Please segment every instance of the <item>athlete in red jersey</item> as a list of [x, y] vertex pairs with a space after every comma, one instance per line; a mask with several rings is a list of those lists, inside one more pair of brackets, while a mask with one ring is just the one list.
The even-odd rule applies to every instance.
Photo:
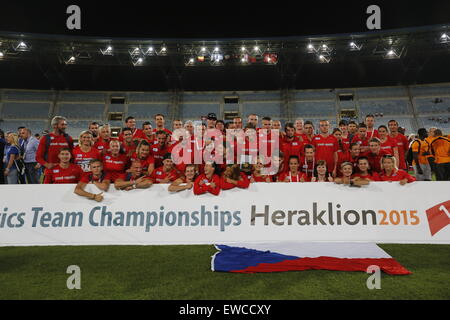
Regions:
[[406, 170], [407, 168], [405, 157], [405, 154], [409, 147], [408, 139], [402, 134], [398, 132], [398, 122], [395, 120], [390, 120], [388, 123], [389, 128], [390, 132], [390, 137], [394, 139], [396, 142], [398, 149], [399, 156], [399, 160], [398, 165], [399, 169]]
[[103, 156], [108, 150], [109, 152], [109, 144], [111, 140], [115, 140], [115, 139], [111, 137], [111, 130], [110, 125], [106, 124], [99, 128], [99, 137], [95, 143], [94, 148], [98, 149], [102, 154]]
[[299, 158], [299, 157], [295, 155], [291, 155], [289, 159], [289, 171], [282, 173], [279, 177], [278, 183], [279, 182], [304, 182], [306, 181], [305, 176], [305, 174], [299, 170], [300, 165]]
[[381, 160], [384, 155], [389, 154], [387, 151], [381, 150], [380, 146], [380, 142], [378, 138], [372, 138], [369, 144], [369, 150], [368, 152], [364, 154], [368, 159], [372, 170], [373, 171], [378, 173], [381, 172]]
[[171, 155], [172, 154], [168, 153], [163, 157], [163, 166], [160, 167], [154, 170], [150, 177], [155, 184], [165, 183], [169, 183], [174, 181], [178, 179], [180, 175], [178, 171], [175, 167], [172, 160]]
[[334, 180], [331, 174], [331, 173], [328, 172], [328, 168], [327, 164], [325, 160], [319, 160], [316, 165], [314, 171], [312, 179], [311, 177], [311, 182], [333, 182]]
[[380, 174], [380, 181], [399, 181], [401, 185], [405, 185], [406, 183], [410, 183], [416, 181], [415, 177], [413, 177], [406, 172], [397, 168], [396, 159], [391, 155], [385, 155], [382, 159], [382, 165], [383, 169]]
[[73, 139], [68, 135], [65, 132], [67, 128], [67, 120], [63, 117], [57, 116], [52, 119], [51, 123], [53, 128], [53, 132], [43, 136], [40, 140], [38, 148], [36, 154], [36, 161], [40, 163], [44, 168], [50, 169], [57, 165], [60, 161], [58, 156], [59, 152], [62, 148], [69, 148], [71, 152], [73, 148]]
[[155, 160], [155, 167], [157, 168], [162, 166], [163, 164], [163, 159], [165, 154], [170, 153], [170, 147], [167, 142], [169, 137], [167, 133], [163, 131], [158, 131], [156, 134], [158, 143], [151, 146], [151, 151], [150, 151]]
[[118, 190], [122, 190], [129, 191], [133, 189], [146, 189], [150, 187], [153, 183], [151, 179], [147, 175], [143, 174], [141, 162], [135, 160], [132, 164], [128, 173], [124, 173], [119, 175], [115, 182], [115, 188]]
[[185, 166], [184, 175], [172, 182], [168, 189], [169, 192], [177, 192], [185, 190], [190, 190], [194, 187], [194, 182], [197, 176], [197, 169], [196, 165], [192, 164], [189, 164]]
[[140, 141], [142, 138], [142, 130], [136, 128], [136, 121], [134, 117], [130, 116], [125, 119], [125, 126], [119, 136], [119, 141], [122, 142], [125, 140], [124, 134], [125, 130], [124, 131], [125, 128], [130, 129], [132, 138], [131, 139], [131, 140], [136, 141]]
[[133, 140], [133, 137], [131, 129], [127, 128], [122, 129], [123, 137], [123, 141], [121, 147], [124, 152], [127, 156], [127, 157], [131, 157], [134, 152], [136, 151], [137, 141]]
[[304, 175], [305, 181], [310, 182], [313, 175], [316, 163], [317, 162], [315, 156], [315, 150], [314, 146], [310, 144], [306, 144], [305, 146], [304, 144], [304, 156], [300, 158], [300, 170]]
[[164, 115], [160, 114], [156, 114], [154, 117], [156, 128], [153, 129], [153, 132], [156, 133], [159, 131], [163, 131], [166, 132], [169, 137], [172, 135], [172, 131], [169, 130], [164, 127], [165, 125], [165, 120]]
[[71, 153], [69, 148], [63, 148], [59, 150], [58, 157], [60, 161], [57, 165], [50, 169], [45, 169], [45, 175], [44, 184], [69, 184], [78, 183], [83, 173], [83, 172], [79, 166], [70, 162], [71, 158]]
[[357, 143], [360, 145], [360, 149], [361, 153], [364, 153], [368, 151], [369, 147], [369, 140], [367, 136], [367, 128], [365, 124], [364, 123], [360, 123], [358, 127], [358, 134], [352, 138], [352, 143]]
[[350, 146], [350, 142], [348, 128], [348, 122], [345, 120], [341, 120], [339, 123], [339, 128], [341, 132], [341, 136], [343, 145], [346, 150], [349, 150]]
[[358, 158], [358, 161], [357, 172], [353, 174], [353, 178], [357, 177], [361, 179], [364, 179], [370, 181], [379, 181], [380, 179], [379, 175], [377, 172], [373, 172], [370, 168], [369, 160], [366, 156], [362, 156]]
[[338, 177], [333, 181], [337, 184], [343, 184], [360, 186], [369, 184], [369, 180], [358, 178], [360, 177], [353, 177], [353, 164], [349, 162], [344, 162], [341, 166], [342, 177]]
[[388, 129], [386, 126], [382, 125], [378, 127], [378, 132], [381, 145], [380, 148], [388, 153], [393, 155], [396, 157], [397, 161], [399, 161], [399, 157], [398, 148], [395, 140], [389, 136]]
[[155, 161], [152, 155], [150, 155], [150, 146], [146, 140], [141, 140], [141, 141], [138, 145], [136, 151], [130, 158], [131, 162], [137, 161], [141, 161], [142, 167], [144, 174], [148, 175], [150, 176], [155, 168]]
[[303, 149], [304, 143], [300, 140], [301, 138], [295, 136], [295, 129], [293, 123], [286, 123], [285, 128], [285, 135], [282, 141], [282, 145], [280, 149], [281, 149], [285, 156], [285, 164], [287, 168], [290, 156], [294, 156], [301, 157], [303, 154]]
[[373, 138], [379, 138], [379, 136], [378, 131], [374, 128], [375, 124], [375, 118], [372, 114], [368, 114], [365, 118], [365, 122], [364, 122], [367, 127], [367, 130], [366, 135], [368, 140], [372, 139]]
[[328, 170], [333, 173], [335, 177], [337, 172], [336, 168], [338, 157], [337, 150], [338, 152], [338, 141], [334, 136], [329, 134], [329, 120], [320, 120], [320, 134], [315, 136], [313, 140], [313, 144], [315, 147], [317, 160], [325, 160], [328, 166]]
[[120, 142], [117, 140], [112, 140], [110, 143], [110, 152], [107, 152], [103, 157], [103, 168], [106, 173], [110, 174], [111, 181], [114, 182], [119, 175], [125, 173], [126, 168], [127, 168], [130, 161], [128, 157], [123, 153], [121, 153]]
[[217, 169], [217, 165], [215, 163], [207, 162], [204, 167], [204, 173], [197, 177], [194, 183], [194, 195], [200, 195], [206, 193], [210, 193], [214, 195], [219, 195], [221, 189], [220, 186], [220, 177], [215, 173]]
[[246, 174], [240, 171], [240, 165], [238, 164], [235, 164], [227, 166], [221, 178], [221, 186], [222, 190], [227, 190], [232, 189], [236, 187], [244, 189], [248, 188], [250, 184], [250, 182]]
[[253, 165], [253, 172], [251, 177], [250, 180], [251, 183], [258, 182], [272, 182], [272, 178], [270, 175], [266, 175], [262, 174], [262, 171], [264, 167], [263, 157], [258, 157], [256, 162], [257, 163]]
[[142, 133], [141, 138], [149, 143], [150, 147], [151, 146], [157, 142], [156, 134], [153, 131], [153, 129], [151, 123], [147, 121], [148, 122], [144, 122], [142, 126]]
[[91, 160], [97, 159], [101, 159], [101, 153], [98, 149], [93, 147], [94, 144], [92, 132], [88, 131], [82, 131], [79, 137], [79, 145], [73, 149], [73, 160], [74, 164], [78, 165], [85, 172], [89, 172], [89, 164]]
[[103, 200], [103, 192], [96, 194], [85, 191], [86, 185], [91, 183], [96, 185], [97, 188], [103, 191], [108, 191], [110, 184], [110, 175], [103, 171], [102, 161], [95, 159], [90, 161], [89, 166], [90, 171], [84, 173], [77, 185], [74, 191], [77, 195], [82, 196], [95, 201], [100, 202]]
[[303, 128], [304, 134], [302, 137], [303, 139], [303, 143], [306, 144], [313, 144], [314, 134], [314, 126], [312, 122], [310, 121], [305, 121]]

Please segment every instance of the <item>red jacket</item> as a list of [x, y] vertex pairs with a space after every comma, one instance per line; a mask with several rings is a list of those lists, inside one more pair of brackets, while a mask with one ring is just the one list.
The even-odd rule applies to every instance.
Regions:
[[[221, 189], [220, 186], [220, 178], [218, 175], [214, 174], [211, 179], [208, 179], [205, 174], [202, 174], [195, 180], [194, 185], [194, 194], [196, 195], [200, 195], [208, 192], [212, 194], [217, 195], [219, 194]], [[214, 188], [209, 184], [214, 181], [215, 186]], [[200, 186], [200, 181], [202, 181], [206, 182], [201, 185]]]
[[236, 185], [232, 183], [228, 183], [226, 180], [228, 179], [224, 176], [221, 177], [221, 187], [223, 190], [227, 190], [235, 188], [235, 187], [242, 188], [244, 189], [249, 187], [250, 183], [250, 182], [245, 173], [241, 172], [240, 175], [242, 179], [238, 180]]

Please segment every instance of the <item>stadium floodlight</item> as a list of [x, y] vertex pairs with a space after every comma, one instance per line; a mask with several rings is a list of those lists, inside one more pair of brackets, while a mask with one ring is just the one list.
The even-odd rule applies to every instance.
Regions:
[[440, 42], [442, 43], [446, 43], [450, 42], [450, 37], [447, 33], [443, 33], [440, 37]]
[[362, 48], [362, 44], [358, 44], [357, 42], [353, 41], [352, 41], [349, 43], [350, 51], [360, 51]]
[[132, 62], [133, 66], [139, 66], [143, 65], [144, 61], [145, 60], [141, 57], [135, 56], [136, 57], [132, 57]]
[[386, 50], [386, 53], [384, 57], [386, 59], [395, 59], [400, 58], [400, 56], [397, 51], [393, 48], [391, 48]]
[[13, 44], [13, 49], [16, 51], [26, 52], [31, 50], [31, 46], [23, 41], [18, 41], [14, 46]]
[[187, 66], [191, 66], [195, 65], [195, 57], [193, 56], [189, 56], [185, 61], [185, 65]]
[[219, 50], [219, 47], [215, 47], [214, 50], [214, 52], [219, 52], [220, 48]]
[[141, 53], [141, 49], [138, 47], [134, 47], [134, 48], [129, 50], [130, 56], [133, 57], [139, 56]]
[[3, 59], [5, 55], [4, 55], [3, 51], [0, 51], [0, 60], [2, 60]]
[[309, 53], [313, 53], [317, 51], [316, 50], [313, 44], [311, 43], [310, 42], [307, 46], [307, 50]]
[[329, 56], [323, 54], [319, 54], [318, 57], [319, 62], [322, 63], [329, 63], [331, 59]]
[[249, 55], [247, 54], [243, 54], [240, 56], [240, 60], [241, 64], [248, 64], [249, 60]]
[[163, 44], [159, 52], [157, 53], [160, 55], [167, 55], [167, 51], [168, 51], [167, 47], [164, 45]]
[[113, 56], [113, 50], [112, 46], [109, 46], [105, 49], [100, 49], [101, 53], [106, 56]]
[[155, 51], [153, 46], [149, 46], [145, 52], [144, 54], [147, 56], [150, 56], [155, 54]]
[[65, 64], [74, 64], [76, 63], [76, 59], [75, 55], [70, 55], [70, 56], [65, 62]]
[[224, 58], [222, 54], [218, 52], [216, 52], [211, 55], [211, 63], [214, 65], [220, 65], [222, 62]]
[[241, 52], [245, 52], [246, 51], [246, 47], [244, 46], [241, 47]]

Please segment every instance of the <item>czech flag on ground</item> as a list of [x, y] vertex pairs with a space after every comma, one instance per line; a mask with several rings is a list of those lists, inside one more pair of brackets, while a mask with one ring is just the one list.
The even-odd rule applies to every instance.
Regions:
[[317, 269], [344, 271], [361, 271], [366, 272], [369, 266], [376, 265], [385, 273], [393, 275], [406, 275], [411, 273], [383, 250], [374, 243], [326, 243], [279, 242], [275, 243], [234, 243], [230, 245], [215, 245], [219, 251], [212, 257], [211, 267], [213, 271], [244, 273], [269, 272], [294, 271]]

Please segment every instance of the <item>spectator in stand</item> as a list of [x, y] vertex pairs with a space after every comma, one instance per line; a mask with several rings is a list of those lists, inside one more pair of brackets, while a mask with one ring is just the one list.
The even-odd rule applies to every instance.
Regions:
[[142, 139], [146, 141], [151, 145], [153, 145], [157, 139], [156, 140], [156, 135], [153, 131], [153, 130], [152, 126], [150, 122], [147, 121], [143, 123], [142, 128]]
[[372, 138], [369, 143], [369, 150], [367, 153], [363, 154], [368, 158], [370, 166], [373, 171], [378, 173], [382, 171], [381, 164], [381, 160], [383, 156], [389, 154], [387, 151], [381, 149], [380, 140], [377, 138]]
[[303, 182], [307, 181], [307, 180], [304, 173], [300, 170], [299, 171], [300, 164], [299, 157], [296, 155], [291, 155], [289, 158], [289, 170], [280, 174], [278, 182]]
[[119, 175], [114, 184], [116, 189], [119, 190], [129, 191], [135, 189], [146, 189], [152, 186], [153, 182], [148, 176], [143, 173], [141, 164], [138, 160], [132, 163], [130, 168], [130, 172], [121, 174]]
[[94, 147], [102, 153], [102, 155], [109, 151], [109, 145], [111, 140], [115, 140], [111, 137], [111, 129], [109, 124], [105, 124], [99, 128], [99, 136], [94, 145]]
[[367, 137], [369, 140], [376, 137], [376, 138], [380, 138], [379, 137], [377, 130], [374, 127], [375, 123], [375, 119], [374, 115], [370, 114], [368, 114], [367, 116], [366, 114], [365, 120], [364, 122], [367, 127], [367, 131], [366, 133]]
[[121, 174], [125, 173], [126, 168], [128, 165], [130, 160], [129, 159], [121, 148], [119, 140], [111, 140], [110, 142], [109, 151], [106, 152], [103, 157], [103, 167], [105, 172], [110, 175], [111, 182], [114, 182]]
[[96, 194], [85, 191], [86, 186], [89, 184], [93, 184], [99, 189], [106, 192], [108, 191], [110, 184], [110, 176], [103, 171], [103, 166], [101, 160], [97, 159], [94, 159], [89, 162], [89, 172], [84, 173], [80, 180], [75, 188], [74, 193], [80, 196], [99, 202], [103, 201], [103, 192]]
[[258, 128], [259, 123], [259, 119], [258, 115], [254, 114], [250, 114], [248, 117], [247, 122], [247, 124], [252, 124], [256, 130], [257, 127]]
[[434, 164], [435, 162], [436, 177], [437, 181], [450, 181], [450, 140], [448, 137], [444, 137], [442, 132], [439, 128], [434, 131], [435, 136], [431, 144], [431, 149], [435, 159]]
[[79, 145], [73, 149], [73, 162], [77, 165], [85, 172], [89, 172], [89, 164], [91, 160], [96, 159], [101, 159], [101, 153], [98, 149], [93, 147], [94, 143], [94, 139], [91, 131], [82, 131], [79, 137]]
[[5, 177], [3, 173], [4, 171], [4, 167], [3, 162], [5, 147], [7, 143], [6, 142], [4, 133], [0, 128], [0, 160], [1, 158], [0, 165], [0, 184], [5, 184]]
[[177, 192], [185, 190], [190, 190], [193, 188], [195, 180], [197, 177], [197, 169], [196, 165], [192, 164], [188, 164], [185, 168], [184, 173], [185, 174], [180, 177], [171, 183], [168, 189], [169, 192]]
[[150, 176], [151, 180], [156, 184], [165, 183], [170, 183], [178, 179], [180, 175], [178, 171], [175, 167], [173, 162], [171, 153], [166, 153], [163, 158], [163, 165], [154, 170]]
[[59, 150], [58, 158], [60, 162], [50, 169], [47, 169], [45, 175], [44, 184], [75, 184], [79, 182], [83, 174], [82, 169], [77, 165], [70, 162], [72, 157], [71, 150], [70, 148], [64, 147]]
[[165, 132], [170, 136], [172, 133], [171, 131], [165, 128], [165, 118], [163, 114], [156, 114], [154, 117], [155, 122], [156, 126], [153, 130], [154, 133], [156, 133], [160, 131], [164, 131]]
[[5, 168], [3, 172], [5, 177], [6, 184], [19, 184], [19, 169], [17, 162], [20, 157], [20, 148], [18, 138], [18, 134], [10, 132], [6, 136], [6, 144], [4, 148], [3, 167]]
[[310, 121], [305, 121], [303, 127], [304, 134], [303, 139], [305, 144], [311, 144], [313, 143], [314, 133], [314, 126], [312, 122]]
[[36, 160], [36, 155], [39, 144], [39, 142], [32, 134], [31, 130], [27, 128], [24, 128], [20, 130], [19, 134], [22, 139], [21, 149], [23, 156], [23, 160], [25, 164], [26, 171], [25, 171], [27, 179], [28, 184], [40, 184], [39, 178], [40, 178], [39, 170], [41, 166]]
[[141, 163], [142, 167], [143, 173], [149, 176], [152, 174], [155, 168], [155, 162], [154, 158], [150, 153], [150, 147], [149, 143], [145, 140], [141, 140], [136, 149], [136, 151], [130, 158], [131, 162], [138, 161]]
[[256, 162], [253, 166], [252, 171], [252, 175], [250, 179], [251, 184], [252, 183], [259, 182], [272, 182], [272, 177], [269, 175], [263, 175], [262, 173], [264, 166], [263, 158], [259, 156]]
[[348, 138], [350, 143], [353, 143], [353, 138], [357, 135], [358, 131], [358, 126], [356, 122], [354, 121], [350, 121], [348, 124]]
[[373, 172], [371, 169], [368, 157], [362, 156], [358, 158], [357, 167], [357, 172], [352, 176], [354, 177], [358, 177], [358, 178], [370, 181], [380, 181], [380, 178], [377, 172]]
[[127, 157], [131, 157], [134, 152], [135, 152], [137, 144], [137, 141], [133, 139], [133, 134], [131, 129], [127, 127], [122, 129], [122, 138], [123, 136], [122, 144], [121, 146], [127, 156]]
[[92, 132], [94, 142], [96, 142], [98, 140], [99, 136], [99, 123], [94, 121], [89, 124], [88, 130]]
[[330, 125], [328, 120], [321, 120], [319, 124], [320, 128], [320, 134], [316, 135], [313, 140], [313, 144], [315, 147], [317, 160], [325, 160], [328, 166], [328, 169], [333, 175], [335, 177], [337, 173], [337, 168], [338, 154], [337, 152], [339, 148], [337, 139], [332, 135], [329, 134], [329, 129]]
[[219, 195], [221, 189], [220, 186], [220, 178], [218, 174], [218, 166], [213, 162], [206, 162], [204, 166], [204, 173], [197, 177], [194, 183], [194, 194], [199, 195], [207, 193], [210, 193], [214, 195]]
[[342, 177], [338, 177], [333, 181], [337, 184], [344, 184], [352, 186], [358, 186], [367, 185], [369, 184], [369, 180], [356, 177], [353, 176], [353, 164], [349, 162], [345, 162], [341, 164], [340, 170], [342, 174]]
[[249, 188], [250, 182], [245, 173], [241, 172], [239, 164], [231, 164], [233, 165], [228, 165], [222, 175], [221, 180], [221, 186], [222, 190], [227, 190], [232, 189], [236, 187], [243, 189]]
[[328, 168], [327, 164], [325, 160], [319, 160], [316, 165], [314, 171], [312, 179], [311, 177], [311, 182], [333, 182], [334, 180], [331, 174], [331, 173], [328, 172]]
[[124, 136], [125, 128], [129, 129], [132, 137], [131, 140], [135, 141], [139, 141], [140, 140], [142, 136], [142, 132], [141, 130], [136, 128], [136, 120], [134, 117], [130, 116], [125, 119], [125, 126], [120, 135], [119, 136], [119, 141], [123, 142], [124, 140]]
[[396, 159], [393, 155], [384, 155], [381, 160], [381, 164], [382, 170], [380, 174], [380, 181], [399, 181], [401, 185], [405, 185], [406, 183], [410, 183], [416, 181], [416, 179], [403, 170], [399, 170], [397, 166]]
[[389, 120], [388, 125], [390, 133], [390, 137], [394, 139], [398, 148], [399, 158], [398, 167], [403, 170], [407, 170], [407, 166], [405, 158], [406, 153], [409, 148], [409, 144], [407, 139], [403, 134], [399, 133], [398, 128], [399, 128], [398, 123], [396, 120]]
[[37, 152], [36, 157], [37, 162], [39, 162], [41, 166], [45, 167], [47, 169], [51, 169], [55, 166], [60, 162], [59, 155], [59, 151], [63, 148], [68, 148], [71, 152], [73, 148], [73, 139], [65, 132], [67, 128], [67, 123], [66, 118], [60, 116], [56, 116], [51, 120], [51, 125], [54, 131], [48, 134], [47, 134], [41, 138]]
[[358, 134], [352, 138], [352, 143], [357, 143], [359, 144], [361, 149], [361, 153], [364, 153], [368, 151], [369, 147], [369, 140], [367, 134], [367, 127], [364, 123], [360, 123], [358, 127]]
[[236, 117], [232, 119], [234, 120], [233, 121], [234, 129], [243, 129], [243, 127], [242, 118], [240, 117]]
[[431, 181], [431, 169], [430, 165], [428, 161], [428, 156], [430, 153], [430, 146], [426, 140], [428, 136], [428, 131], [424, 128], [420, 128], [418, 131], [418, 139], [415, 139], [411, 144], [411, 150], [413, 153], [413, 161], [412, 165], [414, 169], [415, 175], [417, 181]]

